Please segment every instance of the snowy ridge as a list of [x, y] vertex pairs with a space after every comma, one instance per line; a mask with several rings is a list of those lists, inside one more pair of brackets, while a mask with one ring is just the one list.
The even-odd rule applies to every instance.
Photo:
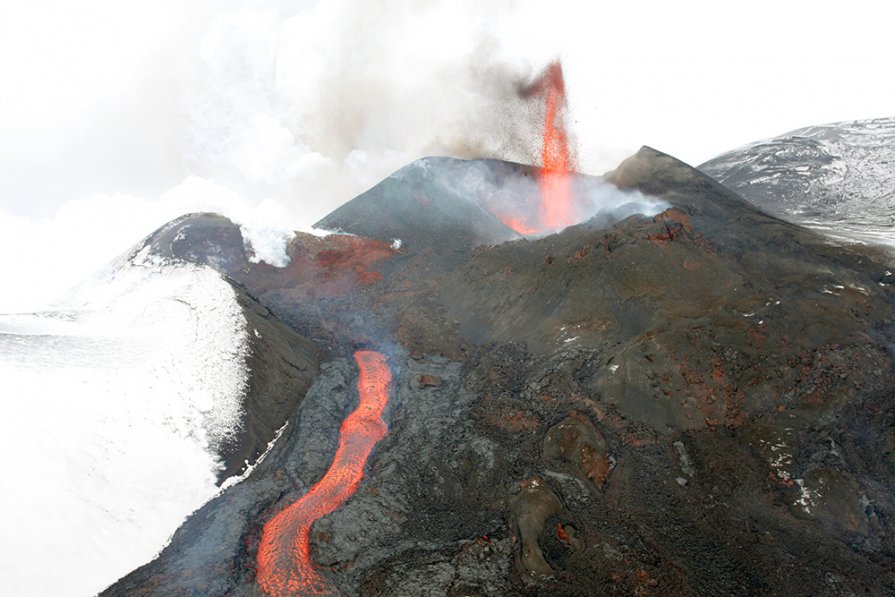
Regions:
[[865, 242], [895, 246], [895, 117], [806, 127], [772, 139], [760, 141], [717, 157], [699, 166], [701, 170], [768, 212], [784, 219], [820, 230], [833, 236]]
[[5, 507], [0, 514], [0, 523], [7, 538], [1, 549], [0, 587], [5, 595], [92, 595], [157, 554], [185, 517], [217, 493], [218, 447], [239, 429], [248, 375], [246, 359], [249, 349], [246, 320], [231, 286], [209, 267], [163, 261], [144, 251], [113, 263], [103, 274], [79, 288], [52, 312], [0, 317], [0, 374], [4, 411], [0, 424], [0, 445], [6, 458], [2, 486]]

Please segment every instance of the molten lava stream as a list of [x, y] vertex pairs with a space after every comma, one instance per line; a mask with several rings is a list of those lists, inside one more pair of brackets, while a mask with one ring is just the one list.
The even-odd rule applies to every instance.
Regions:
[[332, 463], [325, 475], [302, 497], [281, 511], [264, 525], [257, 558], [257, 581], [266, 594], [275, 597], [299, 595], [338, 595], [338, 591], [329, 581], [318, 573], [311, 560], [309, 550], [309, 535], [313, 522], [337, 509], [354, 494], [363, 476], [363, 470], [374, 445], [386, 435], [387, 429], [381, 417], [388, 400], [392, 377], [384, 355], [373, 351], [356, 351], [354, 357], [360, 371], [357, 387], [360, 399], [358, 406], [341, 424], [339, 445]]

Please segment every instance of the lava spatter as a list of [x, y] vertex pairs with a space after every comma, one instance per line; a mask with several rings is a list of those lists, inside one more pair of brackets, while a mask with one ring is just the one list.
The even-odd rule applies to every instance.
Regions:
[[570, 185], [571, 162], [572, 160], [568, 137], [562, 117], [561, 110], [565, 104], [565, 88], [561, 65], [555, 61], [548, 68], [543, 78], [545, 92], [545, 117], [541, 157], [542, 167], [538, 179], [541, 196], [540, 212], [542, 229], [557, 230], [575, 223], [575, 207]]
[[354, 494], [363, 476], [363, 470], [373, 447], [387, 434], [387, 428], [381, 416], [388, 401], [392, 378], [385, 355], [372, 351], [356, 351], [354, 357], [359, 368], [358, 391], [360, 400], [358, 407], [341, 423], [339, 444], [331, 466], [323, 477], [301, 498], [280, 512], [264, 525], [257, 558], [257, 581], [266, 594], [272, 597], [282, 597], [294, 595], [338, 595], [339, 591], [323, 576], [319, 574], [310, 557], [309, 535], [312, 523], [336, 510]]
[[540, 155], [541, 167], [537, 174], [538, 190], [540, 196], [536, 206], [520, 205], [511, 213], [501, 210], [494, 211], [504, 224], [523, 236], [539, 235], [555, 232], [578, 222], [581, 214], [571, 187], [571, 176], [575, 168], [574, 153], [564, 121], [566, 103], [565, 86], [561, 64], [553, 61], [533, 83], [521, 91], [522, 98], [536, 97], [544, 100], [544, 119]]

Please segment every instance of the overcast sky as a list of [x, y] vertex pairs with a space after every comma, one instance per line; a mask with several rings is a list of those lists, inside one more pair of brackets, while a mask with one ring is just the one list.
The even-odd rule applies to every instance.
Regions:
[[283, 0], [30, 1], [0, 5], [0, 263], [4, 279], [0, 311], [35, 310], [171, 218], [189, 211], [216, 210], [250, 226], [303, 228], [407, 162], [427, 154], [534, 159], [537, 143], [526, 107], [515, 100], [513, 89], [554, 58], [561, 58], [566, 75], [572, 130], [578, 141], [581, 171], [602, 174], [645, 143], [695, 165], [731, 148], [811, 124], [895, 115], [890, 16], [874, 3], [752, 2], [612, 2], [443, 0], [290, 2]]

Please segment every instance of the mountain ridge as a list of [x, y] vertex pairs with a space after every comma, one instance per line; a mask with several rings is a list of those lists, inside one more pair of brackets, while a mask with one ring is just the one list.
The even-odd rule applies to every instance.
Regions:
[[891, 224], [895, 211], [895, 171], [891, 166], [895, 161], [895, 118], [877, 118], [806, 127], [772, 138], [754, 142], [716, 157], [698, 166], [701, 170], [763, 209], [784, 219], [820, 230], [837, 238], [872, 244], [895, 245]]

